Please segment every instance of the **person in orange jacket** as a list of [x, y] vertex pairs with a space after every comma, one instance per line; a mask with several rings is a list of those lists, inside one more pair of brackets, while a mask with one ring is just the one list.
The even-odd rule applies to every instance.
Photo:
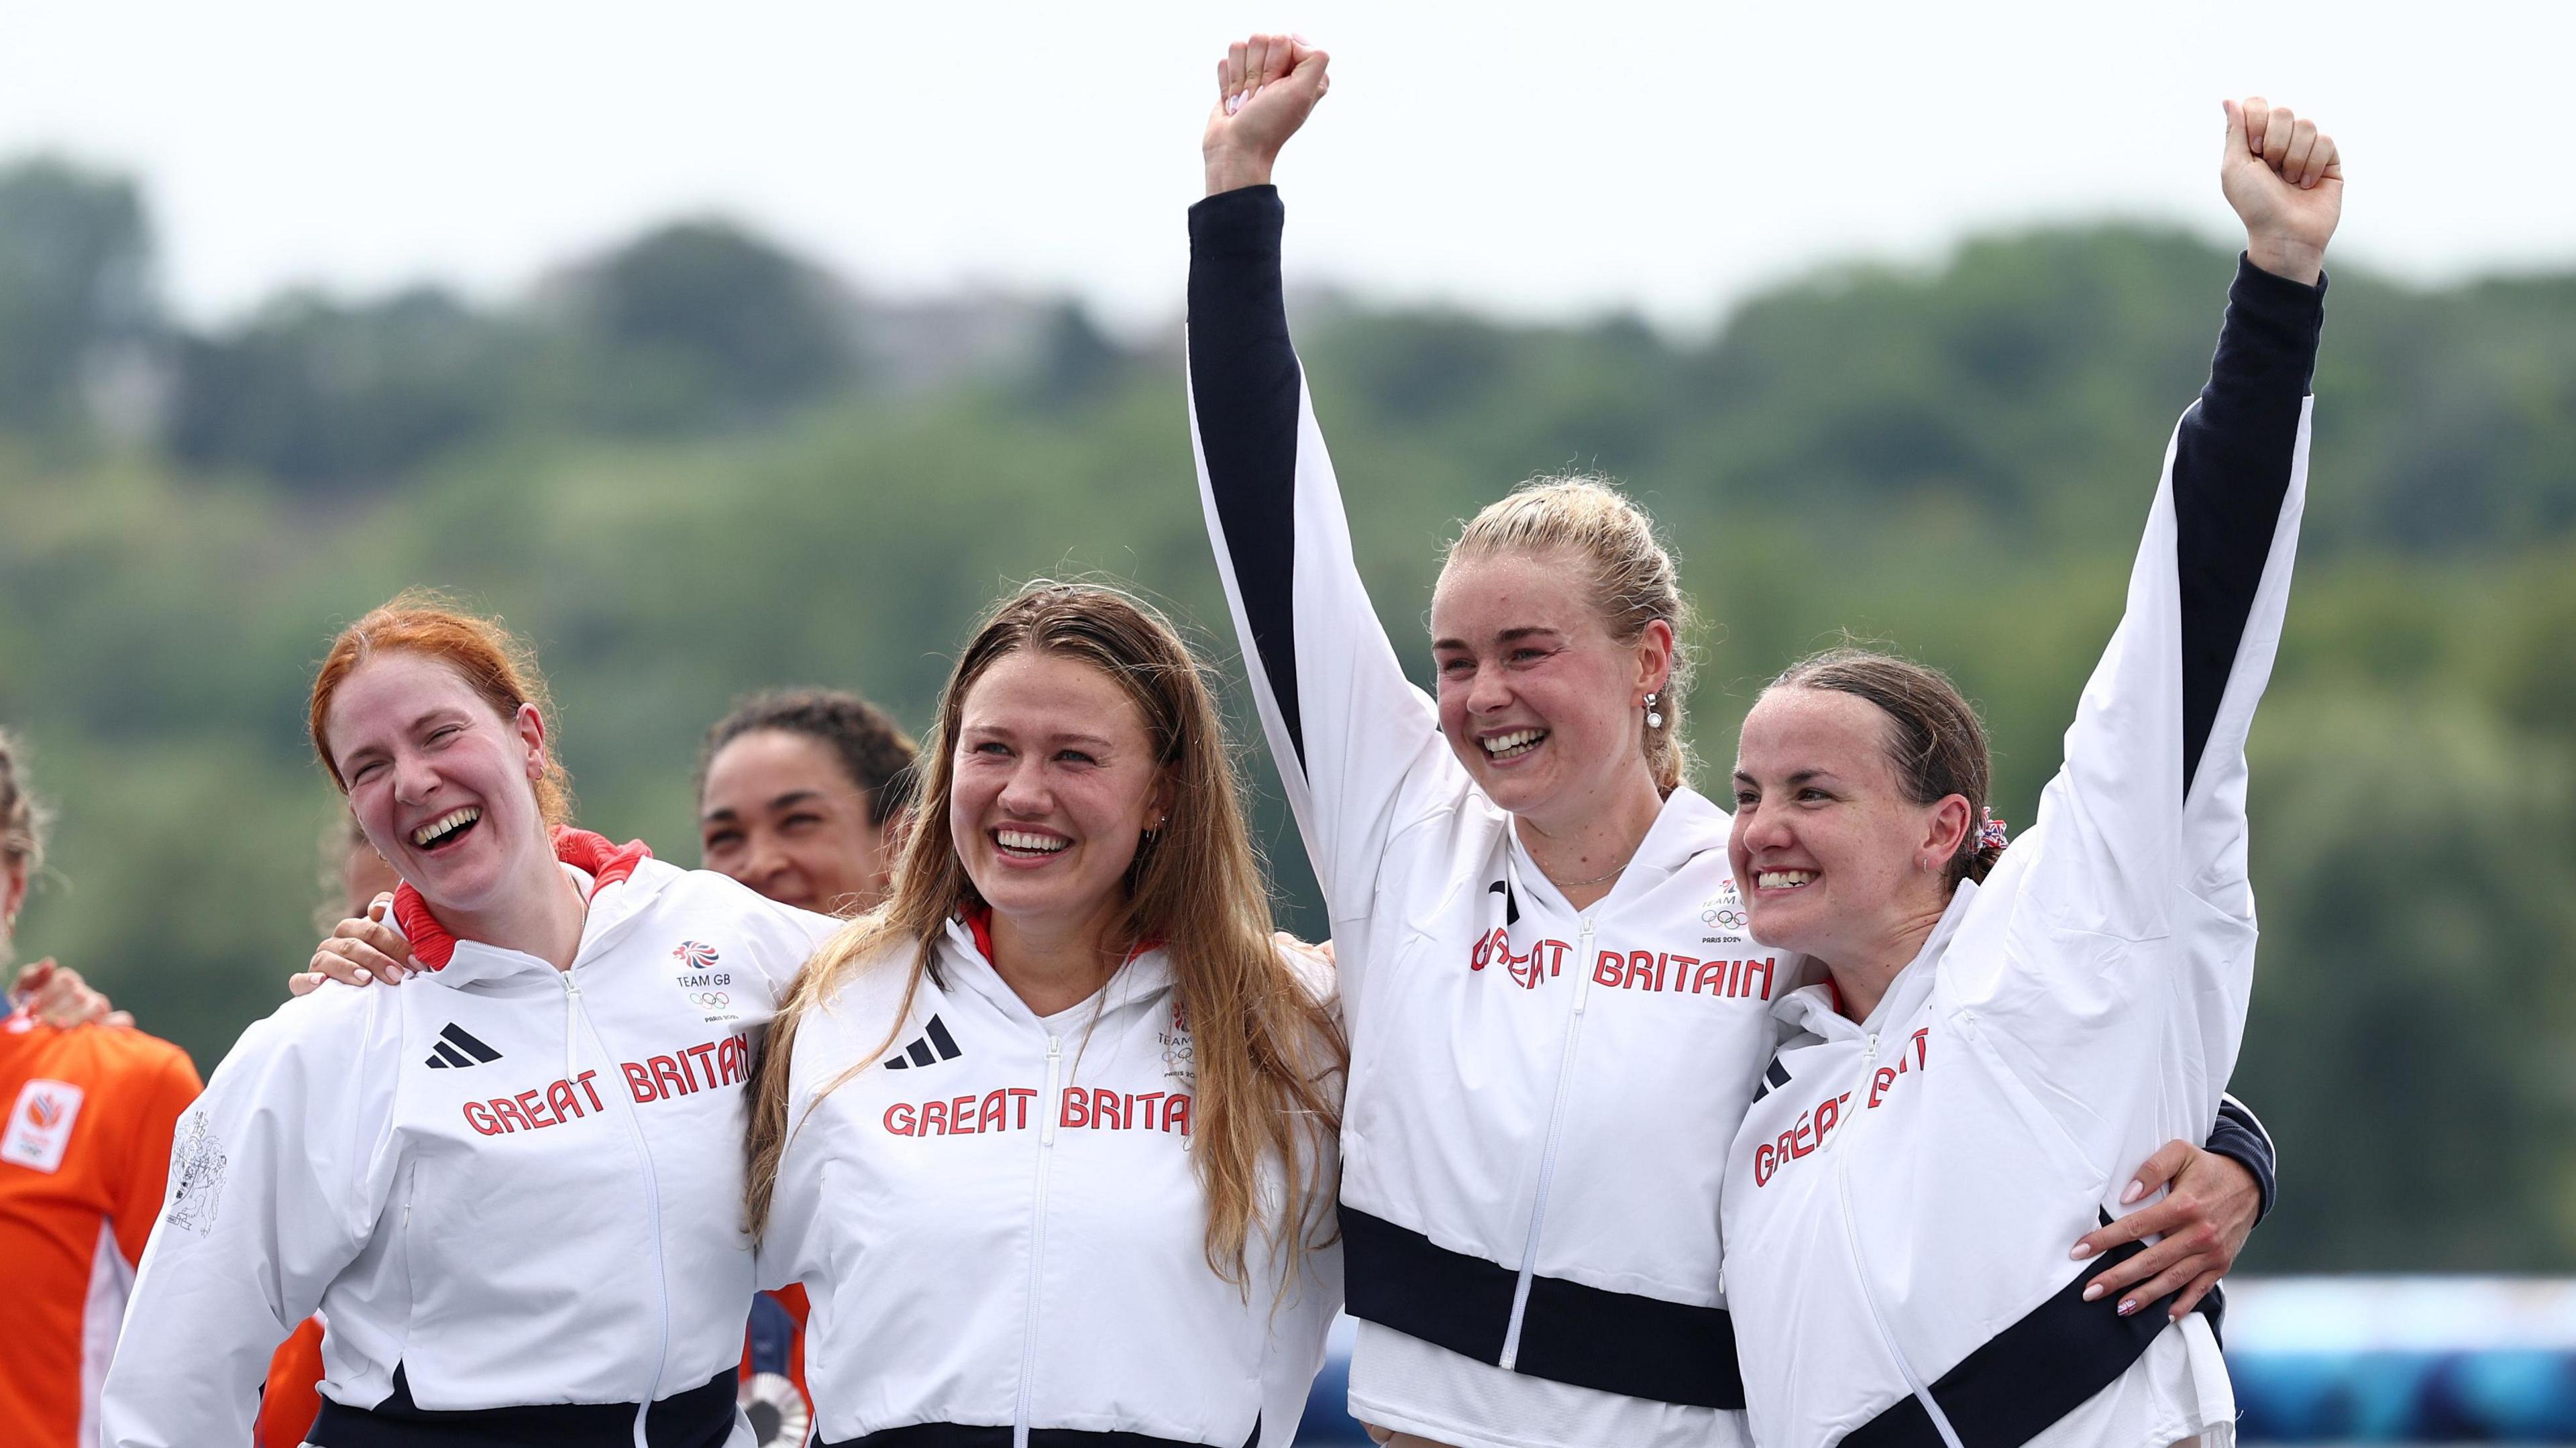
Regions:
[[[97, 1441], [96, 1406], [134, 1273], [161, 1205], [176, 1120], [202, 1084], [183, 1049], [137, 1030], [74, 974], [46, 960], [20, 974], [0, 1023], [0, 1100], [9, 1112], [0, 1131], [0, 1260], [7, 1263], [12, 1298], [7, 1352], [0, 1352], [0, 1440], [14, 1448], [86, 1448]], [[0, 962], [7, 961], [15, 921], [43, 857], [43, 817], [21, 783], [17, 747], [0, 733]]]

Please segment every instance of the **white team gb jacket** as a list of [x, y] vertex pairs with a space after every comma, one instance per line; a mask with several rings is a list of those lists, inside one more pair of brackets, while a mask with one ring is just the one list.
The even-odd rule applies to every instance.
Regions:
[[1266, 734], [1329, 909], [1354, 1060], [1342, 1140], [1349, 1310], [1356, 1317], [1496, 1368], [1601, 1392], [1704, 1409], [1743, 1408], [1720, 1260], [1718, 1199], [1726, 1152], [1776, 1038], [1770, 1005], [1796, 984], [1799, 959], [1750, 940], [1727, 856], [1728, 814], [1688, 787], [1675, 790], [1608, 898], [1575, 910], [1526, 854], [1508, 815], [1480, 791], [1440, 734], [1434, 702], [1407, 680], [1361, 582], [1337, 483], [1287, 333], [1277, 280], [1281, 205], [1267, 186], [1214, 196], [1194, 207], [1188, 360], [1203, 502]]
[[[923, 1441], [1047, 1441], [1047, 1430], [1124, 1434], [1119, 1443], [1283, 1448], [1292, 1442], [1341, 1292], [1340, 1249], [1313, 1252], [1283, 1295], [1278, 1260], [1254, 1230], [1249, 1293], [1217, 1276], [1204, 1258], [1204, 1199], [1191, 1158], [1195, 1065], [1166, 954], [1153, 948], [1132, 957], [1090, 1002], [1038, 1018], [995, 972], [972, 920], [952, 921], [901, 1025], [893, 1028], [913, 947], [895, 946], [862, 965], [832, 1001], [800, 1023], [791, 1066], [789, 1136], [761, 1255], [762, 1286], [804, 1282], [810, 1298], [806, 1364], [823, 1444], [909, 1427]], [[1313, 1222], [1334, 1188], [1327, 1159], [1295, 1214]], [[1265, 1175], [1262, 1208], [1275, 1220], [1285, 1208], [1277, 1177]]]
[[2170, 1326], [2164, 1301], [2124, 1318], [2079, 1294], [2111, 1258], [2073, 1265], [2067, 1250], [2082, 1235], [2132, 1209], [2118, 1202], [2133, 1165], [2168, 1138], [2196, 1139], [2211, 1120], [2235, 1061], [2251, 986], [2256, 930], [2247, 866], [2245, 738], [2282, 629], [2305, 480], [2317, 293], [2243, 267], [2209, 389], [2176, 433], [2129, 584], [2124, 618], [2085, 690], [2035, 826], [2012, 844], [1983, 886], [1964, 883], [1930, 940], [1863, 1023], [1839, 1015], [1824, 984], [1796, 991], [1779, 1010], [1791, 1031], [1733, 1148], [1724, 1195], [1727, 1279], [1746, 1329], [1739, 1341], [1755, 1440], [1768, 1448], [2008, 1448], [2018, 1444], [2160, 1448], [2232, 1418], [2232, 1398], [2203, 1312]]
[[506, 1427], [534, 1442], [745, 1447], [751, 1440], [732, 1403], [754, 1261], [741, 1219], [748, 1040], [815, 943], [840, 922], [775, 904], [720, 874], [684, 870], [567, 830], [559, 838], [598, 872], [571, 870], [591, 907], [571, 970], [477, 942], [427, 942], [413, 917], [414, 956], [432, 968], [398, 987], [326, 985], [247, 1030], [179, 1126], [166, 1208], [142, 1263], [101, 1412], [109, 1448], [190, 1448], [248, 1442], [269, 1354], [307, 1313], [326, 1310], [324, 1429], [344, 1417], [354, 1433], [401, 1422], [411, 1443]]

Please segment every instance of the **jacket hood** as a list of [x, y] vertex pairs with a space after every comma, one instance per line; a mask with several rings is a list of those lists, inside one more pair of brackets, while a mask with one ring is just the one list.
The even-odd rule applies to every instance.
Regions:
[[[940, 946], [954, 984], [990, 999], [1004, 1014], [1035, 1020], [1037, 1016], [1000, 975], [993, 963], [989, 907], [970, 904], [952, 916]], [[1172, 989], [1177, 984], [1167, 954], [1156, 940], [1139, 944], [1094, 997], [1103, 1014]]]

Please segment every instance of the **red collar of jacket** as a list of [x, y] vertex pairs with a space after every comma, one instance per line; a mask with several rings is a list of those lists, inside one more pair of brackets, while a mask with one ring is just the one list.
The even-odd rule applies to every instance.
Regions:
[[[981, 902], [969, 902], [960, 906], [959, 915], [967, 926], [978, 951], [989, 965], [995, 959], [991, 931], [991, 907]], [[1156, 938], [1141, 941], [1130, 950], [1124, 959], [1129, 962], [1162, 946], [1162, 939]]]
[[[592, 892], [626, 880], [643, 860], [651, 858], [651, 851], [640, 839], [616, 846], [600, 834], [557, 825], [552, 832], [557, 859], [593, 876]], [[433, 971], [444, 969], [451, 959], [458, 939], [439, 922], [413, 886], [405, 881], [396, 889], [392, 912], [416, 962]]]

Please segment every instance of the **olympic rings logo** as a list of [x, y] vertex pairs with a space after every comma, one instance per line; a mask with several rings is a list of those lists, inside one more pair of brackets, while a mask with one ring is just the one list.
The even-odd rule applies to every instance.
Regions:
[[686, 997], [691, 1004], [704, 1008], [715, 1008], [728, 1007], [730, 1003], [729, 993], [718, 991], [690, 992]]
[[1748, 922], [1743, 912], [1731, 909], [1712, 909], [1703, 913], [1703, 922], [1727, 930], [1742, 930]]

